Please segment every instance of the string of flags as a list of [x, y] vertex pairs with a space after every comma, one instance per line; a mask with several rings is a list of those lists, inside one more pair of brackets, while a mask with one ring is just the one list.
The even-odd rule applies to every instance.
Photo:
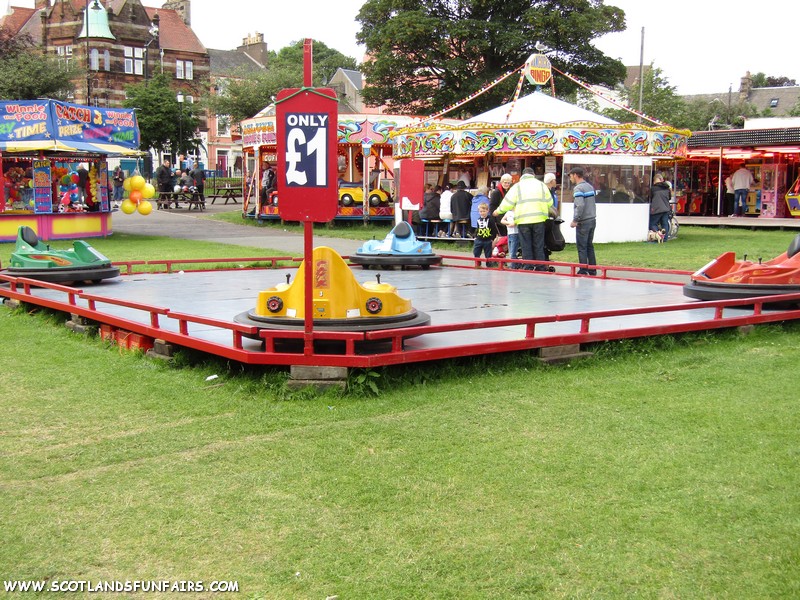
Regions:
[[554, 67], [552, 68], [554, 70], [588, 91], [615, 106], [624, 110], [628, 111], [637, 116], [645, 119], [659, 126], [669, 127], [669, 125], [635, 110], [599, 92], [580, 80], [568, 73], [563, 72]]
[[524, 65], [520, 65], [519, 67], [505, 73], [466, 98], [454, 104], [447, 107], [441, 111], [417, 122], [409, 126], [417, 126], [424, 122], [436, 119], [453, 110], [465, 104], [489, 90], [513, 74], [523, 69]]
[[526, 75], [527, 74], [523, 71], [520, 75], [518, 83], [511, 103], [507, 114], [505, 120], [507, 124], [514, 109], [516, 103], [519, 97]]

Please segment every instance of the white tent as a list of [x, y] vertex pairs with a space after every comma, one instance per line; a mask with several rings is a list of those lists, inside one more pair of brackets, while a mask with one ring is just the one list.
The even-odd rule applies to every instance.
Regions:
[[483, 123], [504, 125], [514, 123], [536, 122], [558, 124], [577, 122], [588, 122], [602, 124], [618, 124], [618, 122], [609, 118], [558, 99], [540, 92], [536, 92], [519, 98], [516, 103], [508, 103], [468, 119], [463, 123]]

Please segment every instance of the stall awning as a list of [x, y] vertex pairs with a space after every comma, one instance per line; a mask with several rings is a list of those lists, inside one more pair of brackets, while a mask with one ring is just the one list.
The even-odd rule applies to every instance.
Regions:
[[140, 136], [134, 109], [121, 109], [76, 105], [53, 100], [35, 100], [31, 101], [0, 101], [0, 151], [5, 153], [44, 152], [80, 152], [119, 156], [141, 155], [139, 148]]

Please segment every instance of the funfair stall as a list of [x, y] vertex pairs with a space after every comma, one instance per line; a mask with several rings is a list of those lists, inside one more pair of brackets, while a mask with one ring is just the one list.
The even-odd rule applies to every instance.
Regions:
[[15, 101], [0, 101], [0, 234], [0, 242], [15, 241], [20, 226], [30, 226], [42, 240], [49, 240], [107, 236], [112, 232], [107, 156], [139, 156], [139, 132], [134, 111], [130, 109], [115, 109], [76, 105], [53, 100]]
[[725, 180], [743, 165], [753, 174], [754, 182], [748, 193], [744, 216], [752, 218], [787, 218], [800, 216], [798, 197], [800, 193], [800, 118], [778, 118], [774, 119], [747, 119], [744, 129], [694, 132], [688, 142], [687, 159], [676, 164], [674, 171], [675, 188], [678, 193], [678, 214], [723, 216], [734, 214], [733, 195], [726, 193]]
[[[393, 194], [394, 177], [391, 132], [412, 122], [414, 118], [392, 115], [362, 114], [339, 114], [337, 132], [338, 150], [339, 204], [335, 220], [392, 220], [394, 215]], [[279, 210], [280, 190], [276, 189], [263, 201], [260, 194], [260, 183], [264, 170], [273, 166], [277, 160], [277, 144], [274, 106], [270, 106], [256, 116], [242, 122], [242, 140], [247, 168], [245, 176], [247, 193], [244, 205], [245, 216], [266, 220], [281, 218]]]
[[[524, 168], [531, 166], [539, 177], [553, 171], [561, 185], [559, 192], [561, 218], [569, 223], [573, 210], [571, 187], [565, 174], [574, 166], [582, 166], [597, 191], [597, 216], [596, 242], [646, 241], [649, 218], [649, 190], [654, 159], [685, 156], [689, 132], [662, 125], [650, 127], [637, 123], [621, 123], [558, 99], [537, 89], [535, 92], [469, 119], [458, 125], [420, 123], [395, 131], [395, 159], [417, 158], [442, 167], [446, 180], [452, 180], [457, 171], [469, 173], [474, 189], [482, 186], [493, 187], [504, 173], [510, 173], [516, 182]], [[566, 240], [574, 243], [574, 230], [563, 228]], [[546, 82], [549, 77], [534, 80], [538, 84]]]

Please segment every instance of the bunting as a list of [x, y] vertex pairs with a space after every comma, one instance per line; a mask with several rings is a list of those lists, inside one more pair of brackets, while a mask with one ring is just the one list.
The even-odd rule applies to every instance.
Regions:
[[427, 121], [436, 119], [453, 110], [465, 104], [484, 93], [503, 81], [510, 76], [523, 69], [524, 65], [520, 65], [519, 67], [505, 73], [466, 98], [454, 104], [449, 106], [443, 110], [426, 118], [421, 119], [417, 122], [409, 124], [408, 127], [418, 126]]
[[513, 98], [512, 102], [510, 103], [509, 110], [506, 116], [505, 123], [508, 123], [516, 103], [519, 97], [525, 77], [524, 71], [520, 76]]
[[588, 85], [568, 73], [562, 72], [553, 67], [554, 70], [588, 91], [593, 94], [598, 96], [607, 102], [617, 107], [627, 111], [637, 116], [647, 120], [659, 126], [668, 127], [670, 126], [654, 118], [648, 116], [620, 103], [613, 99], [593, 89]]

